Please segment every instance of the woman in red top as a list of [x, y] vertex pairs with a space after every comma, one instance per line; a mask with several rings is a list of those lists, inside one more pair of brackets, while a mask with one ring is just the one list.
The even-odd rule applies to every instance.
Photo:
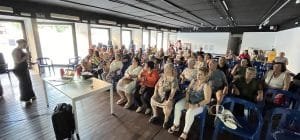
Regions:
[[250, 55], [248, 54], [248, 50], [244, 50], [242, 54], [239, 55], [239, 59], [241, 60], [242, 59], [249, 59], [250, 61]]
[[154, 92], [155, 86], [160, 77], [158, 72], [155, 68], [154, 70], [155, 65], [153, 61], [148, 61], [145, 65], [143, 70], [140, 73], [138, 77], [139, 85], [137, 92], [135, 94], [135, 100], [137, 101], [138, 107], [136, 111], [137, 113], [141, 112], [145, 107], [146, 109], [145, 114], [149, 114], [151, 111], [151, 109], [150, 100]]

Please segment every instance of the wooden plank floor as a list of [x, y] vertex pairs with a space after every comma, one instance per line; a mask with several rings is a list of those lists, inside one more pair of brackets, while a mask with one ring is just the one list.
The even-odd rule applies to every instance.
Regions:
[[[11, 73], [12, 79], [12, 86], [10, 83], [6, 74], [0, 75], [2, 85], [4, 90], [3, 99], [0, 100], [0, 139], [17, 140], [15, 139], [36, 140], [34, 139], [52, 140], [56, 138], [52, 126], [51, 115], [56, 104], [64, 102], [71, 103], [69, 99], [61, 94], [56, 90], [51, 87], [47, 86], [47, 89], [49, 93], [49, 101], [50, 107], [47, 109], [46, 105], [42, 81], [38, 74], [32, 75], [33, 87], [37, 97], [37, 99], [30, 107], [26, 108], [19, 102], [19, 93], [18, 82], [13, 73]], [[147, 123], [150, 116], [146, 116], [142, 114], [136, 113], [132, 110], [123, 109], [122, 106], [114, 105], [116, 116], [110, 115], [109, 102], [109, 94], [108, 93], [98, 94], [95, 95], [77, 102], [77, 108], [79, 124], [79, 131], [81, 139], [86, 140], [134, 140], [145, 139], [162, 140], [166, 139], [169, 140], [176, 139], [179, 137], [168, 134], [167, 130], [158, 125]], [[116, 99], [116, 93], [115, 95], [115, 101]]]

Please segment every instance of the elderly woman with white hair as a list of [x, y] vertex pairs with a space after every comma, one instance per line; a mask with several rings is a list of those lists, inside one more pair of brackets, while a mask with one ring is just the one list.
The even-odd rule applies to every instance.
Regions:
[[154, 93], [151, 99], [151, 105], [153, 113], [153, 115], [149, 120], [149, 122], [152, 122], [158, 117], [157, 108], [158, 107], [162, 108], [164, 113], [164, 121], [163, 126], [164, 128], [168, 127], [166, 126], [173, 108], [173, 103], [174, 103], [173, 99], [175, 95], [175, 93], [178, 88], [178, 82], [175, 70], [173, 64], [169, 63], [167, 64], [165, 64], [164, 71], [164, 72], [161, 77], [157, 83], [155, 87]]

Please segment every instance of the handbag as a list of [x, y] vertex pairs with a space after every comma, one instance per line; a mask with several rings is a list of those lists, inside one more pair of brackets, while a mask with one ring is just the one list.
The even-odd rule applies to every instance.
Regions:
[[203, 100], [204, 100], [204, 95], [203, 91], [197, 92], [199, 91], [191, 91], [189, 97], [189, 103], [192, 104], [196, 104]]

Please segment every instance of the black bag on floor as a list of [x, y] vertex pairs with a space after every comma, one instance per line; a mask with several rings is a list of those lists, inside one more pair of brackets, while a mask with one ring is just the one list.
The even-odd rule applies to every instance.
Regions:
[[74, 116], [72, 112], [72, 107], [70, 104], [62, 103], [60, 104], [59, 104], [55, 107], [54, 112], [52, 116], [52, 120], [53, 126], [57, 140], [62, 140], [66, 138], [71, 138], [74, 132], [75, 128], [75, 123]]

